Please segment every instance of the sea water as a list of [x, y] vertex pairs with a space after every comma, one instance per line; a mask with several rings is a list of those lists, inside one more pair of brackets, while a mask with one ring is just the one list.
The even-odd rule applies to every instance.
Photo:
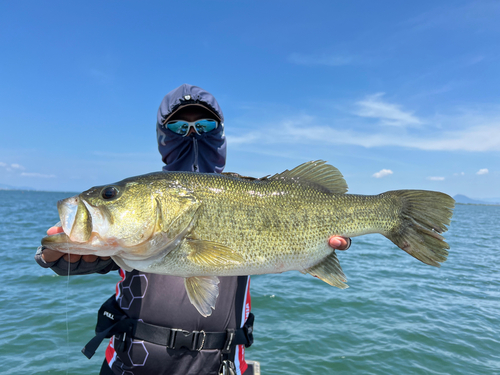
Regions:
[[[339, 253], [340, 262], [347, 277], [350, 288], [341, 291], [308, 275], [292, 272], [276, 275], [252, 276], [251, 281], [252, 310], [256, 317], [253, 346], [245, 352], [248, 359], [261, 361], [262, 374], [500, 374], [500, 290], [499, 261], [500, 239], [500, 206], [457, 205], [449, 231], [445, 235], [451, 247], [449, 258], [440, 269], [423, 264], [396, 247], [382, 235], [370, 235], [354, 238], [350, 250]], [[73, 194], [23, 191], [0, 191], [0, 374], [97, 374], [102, 363], [106, 340], [90, 361], [80, 353], [81, 348], [92, 337], [98, 308], [114, 291], [119, 278], [117, 273], [67, 277], [56, 276], [51, 270], [39, 267], [32, 258], [47, 228], [59, 221], [55, 202]]]

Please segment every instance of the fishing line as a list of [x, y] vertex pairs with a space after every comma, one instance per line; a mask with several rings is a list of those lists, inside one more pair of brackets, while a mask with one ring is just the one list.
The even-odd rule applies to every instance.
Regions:
[[70, 272], [71, 265], [70, 258], [70, 254], [68, 251], [68, 272], [67, 276], [66, 295], [66, 337], [67, 343], [66, 348], [67, 356], [66, 361], [67, 365], [66, 374], [70, 373], [69, 372], [69, 360], [70, 354], [69, 333], [69, 328], [68, 311], [69, 307], [68, 303], [69, 297]]

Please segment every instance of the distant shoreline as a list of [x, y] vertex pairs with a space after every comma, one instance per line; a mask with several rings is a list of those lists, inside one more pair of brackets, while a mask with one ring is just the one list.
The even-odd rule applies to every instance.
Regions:
[[500, 204], [494, 203], [462, 203], [456, 202], [456, 205], [467, 205], [484, 206], [500, 206]]
[[44, 190], [28, 189], [29, 188], [24, 189], [20, 188], [1, 188], [0, 186], [0, 191], [11, 191], [30, 192], [58, 193], [62, 193], [79, 194], [79, 192], [65, 191]]

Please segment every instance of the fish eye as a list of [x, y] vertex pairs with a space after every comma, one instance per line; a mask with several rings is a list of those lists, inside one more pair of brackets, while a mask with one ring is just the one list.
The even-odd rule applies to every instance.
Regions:
[[102, 198], [107, 200], [110, 199], [114, 198], [118, 193], [118, 191], [115, 187], [111, 186], [104, 188], [101, 193]]

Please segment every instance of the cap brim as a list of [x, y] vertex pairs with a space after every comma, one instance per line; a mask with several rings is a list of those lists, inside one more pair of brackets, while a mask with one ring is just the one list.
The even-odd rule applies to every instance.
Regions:
[[193, 106], [200, 107], [206, 110], [207, 110], [215, 116], [213, 117], [221, 123], [221, 119], [217, 113], [207, 106], [199, 103], [188, 103], [190, 104], [181, 105], [167, 117], [165, 119], [163, 123], [165, 123], [177, 113], [178, 111], [187, 107]]

